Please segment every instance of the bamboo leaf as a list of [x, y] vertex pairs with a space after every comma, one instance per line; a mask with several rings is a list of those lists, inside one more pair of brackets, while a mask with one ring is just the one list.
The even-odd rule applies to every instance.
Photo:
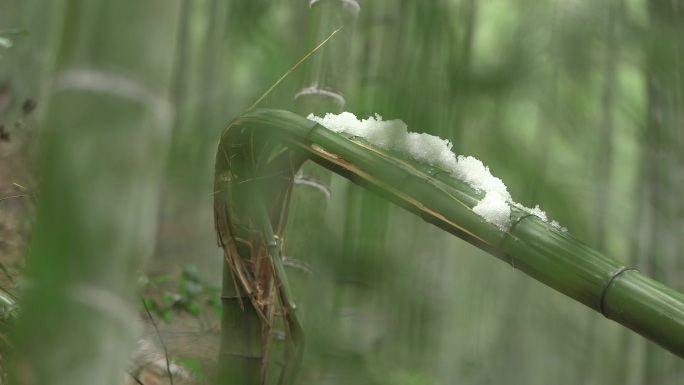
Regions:
[[298, 67], [304, 62], [314, 53], [332, 38], [342, 27], [335, 30], [315, 47], [309, 52], [299, 61], [282, 75], [263, 95], [247, 109], [247, 113], [252, 110], [270, 93], [293, 71]]

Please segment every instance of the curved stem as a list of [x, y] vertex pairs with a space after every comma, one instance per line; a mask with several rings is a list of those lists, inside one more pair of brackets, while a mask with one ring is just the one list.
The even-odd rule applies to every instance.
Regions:
[[[465, 183], [450, 176], [438, 169], [411, 161], [388, 151], [378, 149], [362, 140], [344, 137], [298, 115], [282, 110], [258, 110], [246, 114], [234, 121], [223, 134], [217, 157], [217, 176], [225, 174], [227, 166], [223, 153], [247, 137], [267, 139], [269, 143], [278, 142], [286, 146], [293, 156], [313, 161], [365, 188], [493, 255], [535, 279], [593, 309], [662, 346], [680, 357], [684, 357], [684, 295], [588, 247], [569, 234], [556, 229], [536, 217], [512, 208], [512, 222], [516, 224], [508, 231], [504, 231], [486, 222], [471, 210], [483, 196]], [[231, 188], [218, 176], [216, 182], [216, 190]], [[214, 205], [226, 207], [218, 194]]]

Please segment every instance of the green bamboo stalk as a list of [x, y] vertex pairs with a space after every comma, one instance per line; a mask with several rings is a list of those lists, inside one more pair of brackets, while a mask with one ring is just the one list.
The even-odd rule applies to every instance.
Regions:
[[[28, 280], [21, 297], [22, 311], [15, 335], [16, 348], [10, 382], [17, 384], [92, 384], [119, 385], [123, 379], [138, 328], [135, 294], [137, 274], [154, 243], [158, 194], [169, 141], [173, 110], [166, 96], [171, 69], [167, 59], [174, 34], [177, 7], [158, 1], [144, 2], [97, 2], [72, 0], [61, 3], [65, 8], [59, 10], [65, 28], [60, 34], [58, 73], [52, 73], [50, 99], [38, 101], [47, 105], [41, 140], [41, 182], [36, 227], [33, 232], [26, 272]], [[94, 23], [98, 33], [87, 33]], [[82, 12], [95, 10], [85, 18]]]
[[[286, 214], [282, 204], [289, 196], [293, 177], [292, 168], [298, 168], [301, 162], [294, 165], [289, 162], [290, 155], [288, 151], [278, 152], [278, 147], [261, 152], [265, 137], [259, 133], [255, 137], [231, 130], [224, 133], [229, 145], [220, 145], [216, 160], [215, 199], [215, 216], [219, 242], [225, 253], [226, 265], [224, 272], [222, 338], [219, 373], [221, 383], [257, 384], [265, 382], [276, 310], [283, 315], [286, 338], [286, 355], [280, 381], [287, 384], [293, 382], [301, 356], [301, 343], [303, 336], [299, 323], [294, 314], [294, 307], [281, 265], [280, 240]], [[275, 175], [273, 179], [262, 175]]]
[[[215, 204], [219, 213], [217, 224], [219, 231], [226, 229], [235, 213], [225, 210], [232, 205], [241, 215], [246, 213], [235, 204], [228, 191], [239, 194], [238, 185], [257, 180], [265, 187], [270, 175], [277, 175], [276, 192], [291, 183], [292, 163], [277, 166], [277, 162], [287, 158], [281, 142], [299, 159], [309, 159], [356, 183], [504, 261], [539, 281], [651, 340], [680, 357], [684, 357], [684, 295], [590, 248], [567, 233], [556, 229], [534, 216], [512, 208], [513, 225], [509, 231], [503, 231], [485, 221], [471, 210], [483, 196], [463, 182], [448, 176], [442, 170], [416, 163], [385, 150], [381, 150], [357, 138], [347, 138], [293, 113], [277, 110], [258, 110], [246, 114], [234, 121], [223, 134], [217, 154], [216, 188], [227, 192], [216, 196]], [[236, 162], [225, 157], [234, 146], [247, 143], [255, 149], [250, 162], [271, 162], [270, 173], [237, 175], [230, 171]], [[222, 176], [229, 172], [235, 179], [227, 181]], [[279, 207], [283, 203], [269, 201], [270, 207]], [[231, 233], [219, 233], [219, 238], [228, 239]], [[275, 194], [271, 197], [283, 197], [287, 195]]]
[[251, 306], [249, 296], [237, 286], [230, 269], [227, 267], [223, 269], [223, 288], [221, 296], [222, 302], [221, 337], [218, 374], [216, 384], [258, 384], [261, 376], [261, 369], [263, 357], [261, 351], [261, 320], [255, 308]]
[[[305, 63], [302, 73], [302, 85], [295, 97], [295, 111], [303, 115], [311, 113], [321, 116], [328, 112], [335, 113], [341, 112], [346, 102], [344, 93], [353, 36], [356, 21], [360, 6], [357, 0], [310, 0], [309, 6], [307, 46], [312, 46], [326, 38], [334, 30], [339, 30], [335, 37], [331, 39], [313, 56]], [[304, 165], [301, 169], [294, 190], [292, 204], [292, 214], [287, 227], [293, 230], [287, 240], [285, 252], [288, 257], [306, 263], [313, 259], [317, 248], [308, 235], [323, 219], [329, 196], [331, 173], [314, 164], [309, 163]]]
[[[255, 223], [242, 223], [236, 228], [225, 223], [240, 223], [240, 216], [249, 216], [245, 213], [232, 217], [228, 213], [231, 207], [220, 207], [216, 211], [216, 227], [219, 234], [239, 234], [219, 238], [219, 245], [224, 248], [226, 259], [224, 264], [222, 300], [224, 305], [222, 324], [222, 339], [220, 351], [219, 376], [221, 383], [266, 383], [269, 373], [269, 362], [273, 357], [275, 327], [282, 322], [275, 315], [282, 315], [285, 332], [284, 354], [279, 383], [288, 384], [293, 382], [302, 358], [303, 333], [300, 322], [295, 313], [294, 296], [288, 285], [282, 260], [282, 235], [288, 217], [286, 211], [281, 213], [283, 217], [272, 218], [268, 226], [262, 218]], [[330, 108], [332, 102], [345, 99], [331, 87], [339, 87], [341, 72], [334, 67], [328, 68], [331, 55], [342, 61], [347, 60], [350, 35], [353, 28], [346, 15], [347, 26], [338, 22], [328, 23], [326, 18], [333, 14], [339, 15], [339, 4], [356, 4], [355, 1], [334, 1], [311, 2], [311, 7], [319, 17], [314, 24], [313, 32], [309, 37], [310, 46], [315, 46], [316, 55], [309, 58], [313, 51], [304, 57], [309, 73], [314, 66], [328, 88], [310, 86], [303, 89], [298, 99], [302, 109]], [[320, 191], [304, 191], [297, 194], [294, 204], [292, 226], [299, 229], [288, 243], [290, 255], [296, 255], [291, 259], [306, 260], [312, 253], [308, 243], [307, 229], [323, 215], [326, 202], [320, 202]], [[225, 174], [231, 180], [249, 168], [252, 148], [249, 140], [244, 149], [229, 148], [225, 151], [223, 163], [235, 156], [247, 158], [242, 162], [230, 161], [230, 174]], [[255, 240], [248, 236], [253, 231], [259, 233], [270, 227], [279, 248], [276, 253], [272, 249], [273, 245], [261, 239]], [[329, 171], [316, 167], [303, 178], [316, 183], [325, 178]], [[238, 252], [238, 242], [230, 242], [231, 237], [249, 243], [248, 251]], [[294, 66], [270, 88], [250, 109], [256, 105], [292, 71]], [[344, 26], [348, 38], [342, 42], [332, 38]], [[216, 198], [228, 193], [226, 189], [216, 184]], [[293, 186], [289, 186], [281, 192], [289, 197]], [[244, 205], [252, 210], [261, 211], [261, 206]], [[335, 76], [321, 76], [332, 72]], [[241, 338], [233, 338], [238, 332]], [[238, 197], [239, 202], [246, 197]], [[325, 71], [319, 68], [326, 65]], [[339, 112], [340, 105], [334, 109]], [[350, 11], [359, 11], [352, 7]], [[327, 101], [320, 102], [321, 97]], [[246, 366], [238, 370], [246, 362]]]
[[[239, 238], [248, 240], [250, 252], [238, 257], [236, 249], [219, 236], [219, 245], [224, 248], [226, 259], [224, 264], [222, 300], [224, 304], [224, 313], [222, 321], [223, 334], [220, 353], [219, 376], [224, 382], [241, 381], [248, 383], [266, 383], [269, 373], [269, 362], [273, 354], [275, 329], [281, 322], [275, 315], [282, 316], [286, 336], [283, 363], [278, 383], [289, 384], [293, 382], [302, 358], [303, 334], [299, 320], [295, 313], [294, 297], [289, 285], [282, 260], [282, 238], [287, 219], [287, 210], [283, 213], [283, 218], [274, 219], [268, 226], [262, 218], [256, 223], [241, 224], [241, 229], [220, 228], [222, 221], [230, 221], [227, 208], [222, 208], [216, 213], [218, 233], [251, 231], [262, 232], [269, 228], [275, 242], [281, 244], [276, 253], [271, 242], [259, 243], [266, 240], [253, 240], [246, 236]], [[309, 58], [315, 52], [320, 56], [320, 51], [329, 52], [328, 45], [332, 37], [340, 31], [341, 26], [328, 31], [302, 60], [289, 70], [247, 110], [254, 108], [291, 72], [304, 61], [317, 60]], [[311, 199], [304, 199], [293, 222], [304, 222], [301, 231], [291, 239], [306, 239], [306, 228], [313, 215], [322, 216], [325, 205], [312, 205]], [[245, 150], [228, 149], [225, 155], [226, 159], [236, 155], [250, 159], [250, 144], [245, 144]], [[318, 90], [308, 90], [304, 94], [304, 99], [315, 101]], [[245, 165], [238, 167], [231, 166], [231, 173], [242, 173], [250, 163], [245, 161]], [[299, 257], [309, 251], [295, 241], [294, 245], [300, 245], [295, 254]], [[235, 369], [248, 357], [252, 363], [242, 370]], [[231, 339], [230, 335], [244, 328], [243, 338]], [[264, 208], [250, 204], [245, 206], [259, 213]], [[312, 198], [309, 191], [299, 195], [300, 200], [303, 196]], [[217, 184], [216, 194], [226, 194]], [[292, 186], [282, 191], [289, 197]], [[320, 95], [329, 95], [330, 91], [321, 91]], [[239, 303], [239, 310], [236, 314], [235, 303]], [[329, 172], [319, 167], [314, 173], [322, 171]], [[314, 201], [320, 198], [314, 193]], [[273, 270], [268, 272], [267, 265]]]
[[[311, 113], [322, 115], [328, 112], [338, 113], [342, 111], [346, 102], [345, 91], [350, 62], [352, 41], [360, 5], [357, 0], [309, 0], [305, 24], [307, 28], [306, 35], [306, 47], [312, 47], [325, 40], [325, 44], [303, 63], [301, 74], [300, 87], [294, 98], [294, 109], [304, 115]], [[310, 235], [324, 220], [326, 209], [330, 195], [332, 172], [310, 162], [300, 167], [292, 191], [292, 201], [289, 219], [287, 225], [288, 231], [284, 240], [284, 256], [288, 258], [287, 272], [293, 287], [291, 301], [301, 301], [307, 292], [310, 276], [309, 270], [300, 268], [310, 266], [320, 252], [322, 242], [311, 239]], [[299, 303], [297, 314], [291, 312], [292, 319], [286, 323], [298, 323], [297, 316], [303, 319], [306, 315], [306, 303]], [[296, 355], [286, 340], [284, 348], [286, 357]], [[272, 348], [275, 361], [281, 345], [277, 339]], [[334, 37], [328, 39], [332, 31], [336, 31]], [[285, 366], [286, 371], [292, 372], [293, 368]], [[303, 335], [298, 342], [303, 345]]]
[[295, 96], [296, 104], [295, 109], [304, 114], [312, 113], [319, 114], [330, 112], [338, 112], [342, 110], [346, 102], [344, 92], [351, 50], [351, 43], [360, 6], [357, 0], [309, 0], [309, 27], [307, 39], [307, 46], [312, 46], [327, 37], [332, 31], [340, 29], [338, 36], [329, 42], [313, 57], [304, 66], [302, 78], [302, 86], [300, 90]]
[[[305, 63], [302, 73], [302, 85], [299, 92], [295, 95], [295, 110], [302, 115], [313, 113], [321, 116], [328, 112], [335, 113], [341, 112], [346, 102], [344, 91], [354, 29], [360, 6], [356, 0], [310, 0], [309, 5], [310, 11], [308, 19], [307, 45], [311, 46], [327, 37], [333, 31], [339, 29], [337, 36], [329, 41], [313, 56]], [[286, 255], [306, 263], [312, 260], [316, 247], [308, 236], [313, 227], [322, 222], [329, 194], [331, 173], [313, 164], [306, 164], [301, 168], [298, 180], [304, 182], [296, 184], [292, 204], [292, 214], [288, 227], [294, 230], [286, 242]]]

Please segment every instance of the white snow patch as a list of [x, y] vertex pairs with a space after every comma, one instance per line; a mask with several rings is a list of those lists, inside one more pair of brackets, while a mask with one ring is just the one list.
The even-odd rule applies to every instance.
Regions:
[[512, 205], [521, 210], [528, 213], [536, 216], [543, 220], [544, 222], [548, 222], [548, 220], [546, 212], [544, 211], [537, 205], [533, 208], [529, 208], [524, 206], [521, 204], [514, 202], [513, 201]]
[[[349, 112], [344, 112], [338, 115], [328, 113], [323, 117], [318, 117], [310, 114], [307, 118], [318, 123], [334, 132], [347, 134], [363, 138], [374, 145], [384, 149], [395, 151], [414, 160], [449, 172], [452, 176], [465, 182], [479, 192], [484, 192], [485, 196], [472, 210], [490, 223], [505, 231], [510, 228], [510, 221], [511, 205], [536, 216], [548, 223], [547, 214], [537, 206], [533, 208], [528, 208], [518, 203], [514, 202], [503, 181], [491, 174], [488, 167], [479, 160], [470, 156], [456, 155], [451, 151], [453, 144], [448, 140], [424, 133], [409, 132], [405, 123], [398, 119], [386, 121], [378, 114], [373, 117], [360, 120], [353, 114]], [[552, 221], [551, 226], [566, 231], [556, 221]]]
[[488, 222], [493, 224], [505, 231], [510, 227], [510, 216], [511, 210], [505, 199], [497, 192], [488, 191], [485, 196], [472, 210], [477, 214], [484, 218]]

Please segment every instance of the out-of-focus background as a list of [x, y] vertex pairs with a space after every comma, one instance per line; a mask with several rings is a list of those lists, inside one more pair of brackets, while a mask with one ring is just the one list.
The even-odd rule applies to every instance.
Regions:
[[[478, 157], [506, 183], [514, 199], [529, 207], [540, 206], [579, 240], [679, 290], [684, 290], [684, 199], [684, 0], [478, 1], [474, 0], [362, 1], [355, 25], [345, 26], [333, 39], [352, 39], [349, 57], [335, 65], [343, 67], [345, 108], [363, 118], [374, 113], [404, 120], [411, 131], [426, 132], [452, 140], [455, 153]], [[198, 377], [213, 372], [219, 341], [216, 302], [222, 256], [214, 235], [212, 204], [214, 155], [221, 131], [312, 48], [309, 1], [225, 0], [102, 0], [8, 1], [0, 1], [0, 256], [7, 308], [22, 307], [16, 295], [42, 194], [39, 158], [50, 142], [42, 137], [65, 122], [113, 121], [131, 113], [130, 130], [164, 130], [168, 150], [149, 162], [163, 163], [157, 224], [153, 251], [139, 253], [146, 266], [139, 274], [139, 290], [166, 341], [167, 355]], [[675, 356], [477, 249], [335, 176], [323, 224], [287, 230], [317, 249], [298, 298], [305, 306], [306, 350], [302, 383], [341, 384], [675, 384], [684, 382], [684, 364]], [[82, 87], [133, 99], [142, 107], [110, 108], [110, 104], [82, 101], [89, 119], [81, 119], [79, 104], [53, 102], [57, 93]], [[297, 67], [259, 106], [294, 110], [294, 96], [307, 81], [305, 67]], [[148, 338], [163, 358], [160, 342], [140, 304]], [[73, 137], [74, 154], [82, 150], [78, 135]], [[9, 355], [11, 342], [4, 341], [2, 357]], [[152, 117], [137, 119], [142, 108]], [[80, 186], [64, 180], [65, 190]], [[100, 145], [110, 145], [105, 134]]]

